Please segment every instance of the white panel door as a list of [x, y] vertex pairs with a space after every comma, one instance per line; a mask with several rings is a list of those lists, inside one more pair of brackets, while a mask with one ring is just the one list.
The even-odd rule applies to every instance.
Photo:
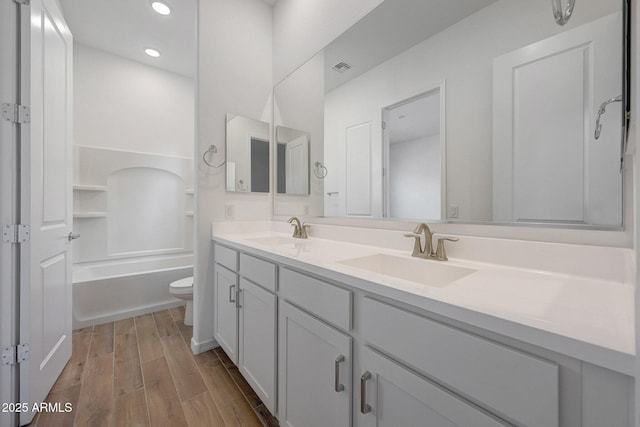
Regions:
[[[20, 176], [19, 152], [16, 148], [20, 142], [26, 140], [29, 124], [19, 125], [0, 119], [0, 224], [12, 224], [18, 222], [19, 217], [16, 211], [15, 196], [19, 194], [19, 183], [16, 177]], [[29, 18], [22, 20], [27, 22], [27, 27], [22, 29], [17, 18], [17, 9], [26, 7], [13, 2], [0, 2], [0, 103], [19, 101], [20, 77], [18, 73], [18, 34], [28, 32]], [[18, 324], [17, 316], [19, 295], [15, 293], [17, 276], [16, 255], [20, 253], [20, 246], [0, 242], [0, 342], [2, 346], [11, 344], [19, 339], [15, 329]], [[0, 365], [0, 402], [10, 402], [18, 400], [19, 396], [14, 395], [15, 375], [19, 370], [17, 366]], [[14, 414], [7, 411], [0, 411], [0, 426], [12, 425]], [[23, 134], [18, 133], [19, 128]]]
[[586, 222], [585, 165], [587, 132], [584, 122], [589, 93], [584, 89], [589, 77], [586, 66], [589, 53], [587, 47], [577, 47], [527, 64], [523, 64], [514, 70], [513, 90], [515, 99], [513, 107], [514, 115], [513, 150], [513, 221], [553, 221]]
[[214, 296], [215, 300], [214, 319], [214, 335], [216, 340], [234, 363], [238, 365], [238, 312], [237, 310], [238, 278], [236, 274], [229, 271], [219, 265], [216, 265], [214, 276]]
[[371, 216], [372, 212], [371, 199], [372, 199], [371, 190], [371, 122], [370, 122], [346, 128], [346, 212], [348, 216]]
[[600, 103], [621, 94], [621, 14], [613, 14], [494, 59], [494, 135], [493, 206], [494, 222], [545, 222], [590, 223], [617, 225], [621, 223], [621, 176], [619, 169], [621, 125], [619, 104], [611, 107], [607, 136], [596, 142], [593, 136], [597, 109]]
[[307, 135], [303, 135], [285, 144], [285, 148], [286, 194], [309, 195], [309, 144]]
[[415, 374], [369, 348], [365, 348], [363, 354], [362, 375], [360, 379], [360, 406], [358, 410], [358, 426], [377, 427], [419, 426], [428, 427], [504, 427], [508, 425], [502, 422], [460, 399], [446, 390], [424, 378]]
[[239, 324], [240, 328], [239, 353], [239, 370], [249, 383], [271, 413], [275, 413], [276, 373], [276, 350], [277, 336], [276, 331], [277, 319], [276, 312], [277, 300], [276, 296], [245, 279], [240, 278], [240, 299]]
[[[72, 225], [72, 37], [56, 0], [31, 0], [31, 76], [30, 80], [31, 100], [30, 181], [23, 186], [29, 202], [31, 241], [26, 247], [28, 254], [23, 261], [23, 270], [28, 276], [28, 286], [24, 286], [21, 321], [21, 339], [30, 344], [30, 361], [21, 368], [21, 401], [34, 403], [43, 401], [70, 357], [72, 349], [72, 299], [71, 244], [68, 238]], [[27, 423], [33, 414], [24, 414], [21, 423]]]
[[282, 426], [293, 427], [347, 427], [351, 425], [350, 403], [352, 394], [351, 389], [351, 338], [283, 301], [280, 305], [279, 326], [279, 421]]

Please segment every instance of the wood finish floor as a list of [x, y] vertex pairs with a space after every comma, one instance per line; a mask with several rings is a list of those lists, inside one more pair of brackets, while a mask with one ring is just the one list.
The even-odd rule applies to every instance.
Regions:
[[223, 351], [219, 348], [194, 356], [189, 349], [193, 328], [183, 325], [184, 307], [182, 307], [74, 331], [72, 356], [47, 398], [48, 402], [72, 403], [73, 411], [69, 413], [41, 413], [30, 425], [40, 427], [73, 426], [82, 427], [195, 426], [278, 426], [277, 421], [268, 411]]

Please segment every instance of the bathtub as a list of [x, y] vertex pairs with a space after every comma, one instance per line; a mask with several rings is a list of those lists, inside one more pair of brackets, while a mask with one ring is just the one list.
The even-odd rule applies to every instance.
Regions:
[[173, 281], [193, 275], [193, 254], [181, 254], [170, 256], [161, 256], [92, 263], [83, 263], [74, 265], [73, 274], [73, 328], [75, 329], [122, 319], [182, 305], [185, 302], [174, 298], [169, 294], [169, 283]]

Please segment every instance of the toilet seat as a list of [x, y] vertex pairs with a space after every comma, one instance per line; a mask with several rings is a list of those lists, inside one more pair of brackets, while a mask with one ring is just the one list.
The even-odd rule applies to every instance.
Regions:
[[191, 294], [193, 291], [193, 277], [188, 277], [170, 283], [170, 292], [173, 294], [181, 294], [179, 295]]
[[186, 306], [184, 318], [184, 324], [188, 326], [193, 325], [193, 282], [194, 284], [193, 275], [170, 283], [169, 293], [174, 297], [186, 301]]

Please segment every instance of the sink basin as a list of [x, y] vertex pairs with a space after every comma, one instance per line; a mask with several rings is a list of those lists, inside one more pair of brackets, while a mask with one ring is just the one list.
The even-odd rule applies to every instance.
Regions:
[[357, 268], [392, 277], [436, 287], [444, 287], [457, 280], [478, 271], [472, 269], [456, 266], [449, 265], [443, 262], [413, 258], [404, 258], [396, 256], [383, 254], [376, 254], [363, 257], [347, 259], [339, 262], [341, 264]]

